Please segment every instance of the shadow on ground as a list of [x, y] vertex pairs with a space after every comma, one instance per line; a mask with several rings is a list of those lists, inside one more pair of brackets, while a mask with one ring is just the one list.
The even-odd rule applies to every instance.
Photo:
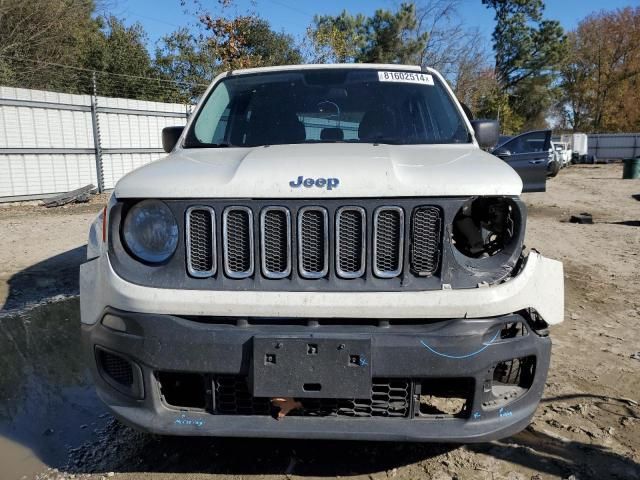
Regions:
[[608, 223], [611, 224], [627, 226], [638, 227], [640, 226], [640, 220], [626, 220], [628, 221], [610, 222]]
[[247, 439], [224, 439], [155, 437], [138, 433], [113, 421], [103, 432], [105, 436], [103, 441], [76, 450], [72, 455], [69, 471], [75, 473], [138, 473], [245, 475], [294, 475], [310, 477], [333, 477], [369, 475], [411, 465], [415, 470], [398, 473], [399, 478], [406, 477], [416, 478], [439, 469], [452, 474], [461, 472], [464, 478], [477, 478], [465, 476], [474, 472], [479, 475], [483, 465], [493, 465], [499, 478], [499, 470], [513, 471], [519, 467], [542, 474], [566, 478], [573, 474], [582, 479], [640, 479], [640, 467], [637, 463], [602, 446], [573, 441], [564, 441], [552, 435], [530, 428], [513, 437], [497, 442], [465, 446], [429, 444]]
[[[428, 445], [422, 444], [337, 441], [287, 440], [224, 438], [216, 439], [197, 437], [156, 437], [135, 432], [114, 422], [106, 428], [107, 436], [117, 444], [108, 441], [106, 450], [100, 446], [85, 446], [72, 454], [69, 471], [77, 474], [111, 472], [122, 473], [143, 472], [196, 474], [203, 473], [230, 475], [292, 475], [318, 477], [331, 477], [364, 475], [387, 471], [422, 462], [456, 449], [454, 445]], [[87, 465], [94, 466], [90, 471], [86, 469]], [[128, 448], [127, 453], [123, 458], [124, 448]]]
[[489, 444], [473, 445], [469, 447], [473, 452], [489, 455], [497, 459], [517, 464], [542, 474], [553, 475], [563, 478], [573, 475], [581, 479], [640, 479], [640, 466], [634, 461], [603, 446], [575, 441], [569, 441], [534, 428], [530, 427], [524, 431], [511, 438]]
[[8, 292], [6, 300], [0, 308], [0, 313], [21, 308], [29, 304], [37, 303], [58, 295], [73, 295], [79, 292], [79, 267], [86, 259], [86, 245], [60, 254], [33, 265], [13, 275], [8, 282]]

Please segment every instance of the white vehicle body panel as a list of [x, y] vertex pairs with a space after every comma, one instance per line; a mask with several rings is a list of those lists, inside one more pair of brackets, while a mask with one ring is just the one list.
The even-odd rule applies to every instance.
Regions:
[[519, 275], [499, 285], [465, 289], [413, 292], [275, 292], [253, 291], [212, 291], [150, 288], [125, 281], [114, 272], [106, 254], [81, 266], [81, 317], [83, 323], [94, 323], [98, 321], [105, 307], [109, 306], [126, 311], [145, 313], [185, 315], [284, 317], [308, 317], [310, 311], [317, 318], [479, 318], [503, 315], [533, 307], [550, 326], [562, 322], [564, 306], [563, 269], [561, 262], [545, 258], [532, 251]]
[[[512, 168], [496, 157], [479, 149], [471, 125], [447, 83], [436, 70], [426, 69], [428, 73], [440, 79], [462, 116], [472, 137], [472, 144], [425, 145], [321, 144], [274, 145], [266, 147], [242, 148], [182, 148], [184, 138], [196, 115], [192, 115], [174, 151], [163, 159], [135, 170], [120, 180], [115, 189], [118, 198], [189, 198], [204, 197], [227, 198], [311, 198], [320, 196], [327, 198], [489, 195], [519, 195], [522, 191], [522, 181]], [[226, 72], [216, 78], [200, 100], [199, 109], [217, 83], [227, 76], [297, 70], [348, 68], [406, 71], [422, 71], [419, 66], [375, 64], [317, 65], [267, 67]], [[301, 175], [307, 178], [338, 178], [341, 186], [330, 191], [316, 188], [291, 188], [288, 183]]]
[[[336, 143], [332, 144], [302, 144], [247, 148], [206, 148], [182, 149], [175, 151], [166, 158], [137, 169], [121, 179], [114, 192], [118, 198], [317, 198], [447, 196], [488, 195], [519, 195], [522, 190], [522, 181], [517, 173], [503, 161], [471, 144], [453, 145], [384, 145]], [[288, 183], [302, 175], [306, 178], [338, 178], [340, 183], [337, 188], [292, 188]]]
[[[135, 170], [123, 178], [117, 185], [109, 207], [119, 198], [357, 198], [520, 195], [523, 186], [519, 175], [503, 161], [479, 148], [475, 138], [468, 144], [436, 145], [401, 145], [341, 143], [278, 145], [248, 148], [181, 148], [183, 137], [173, 152], [163, 159]], [[314, 317], [331, 318], [479, 318], [504, 315], [533, 307], [549, 325], [559, 324], [563, 319], [564, 299], [562, 264], [532, 251], [518, 275], [501, 284], [468, 289], [450, 289], [423, 291], [360, 292], [218, 291], [153, 288], [131, 283], [118, 276], [111, 266], [105, 244], [101, 239], [102, 215], [93, 223], [88, 250], [89, 261], [82, 266], [80, 277], [82, 323], [93, 324], [99, 320], [106, 306], [131, 312], [182, 315], [288, 317], [308, 317], [311, 311]], [[344, 68], [344, 65], [308, 65], [302, 66], [260, 68], [225, 73], [216, 78], [203, 97], [225, 76], [277, 71], [319, 68]], [[300, 176], [307, 178], [336, 178], [341, 183], [333, 189], [289, 185]], [[419, 71], [419, 67], [361, 64], [347, 67]], [[455, 97], [438, 72], [427, 70], [442, 81], [463, 116], [470, 132], [472, 128]]]

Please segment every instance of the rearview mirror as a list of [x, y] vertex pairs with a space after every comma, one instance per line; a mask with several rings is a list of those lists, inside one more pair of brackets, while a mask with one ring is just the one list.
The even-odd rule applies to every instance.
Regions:
[[162, 144], [164, 151], [168, 153], [172, 151], [177, 143], [184, 129], [184, 126], [171, 126], [163, 128], [162, 133]]
[[488, 149], [496, 145], [499, 137], [499, 122], [495, 120], [472, 120], [471, 124], [474, 130], [476, 139], [480, 147], [484, 149]]

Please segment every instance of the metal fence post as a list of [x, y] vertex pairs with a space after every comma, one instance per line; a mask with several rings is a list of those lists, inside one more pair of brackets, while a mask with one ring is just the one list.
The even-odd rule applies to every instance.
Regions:
[[99, 194], [104, 191], [104, 177], [102, 157], [102, 152], [98, 116], [97, 93], [97, 89], [96, 72], [94, 71], [92, 75], [92, 85], [91, 108], [92, 125], [93, 133], [95, 154], [97, 185]]

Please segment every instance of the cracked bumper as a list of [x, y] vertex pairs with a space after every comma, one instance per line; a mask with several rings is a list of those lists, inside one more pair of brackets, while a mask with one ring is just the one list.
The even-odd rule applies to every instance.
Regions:
[[[100, 397], [120, 420], [140, 429], [162, 435], [253, 436], [281, 438], [352, 439], [415, 441], [481, 442], [509, 436], [527, 426], [542, 395], [548, 369], [551, 347], [550, 339], [535, 332], [521, 312], [533, 308], [549, 325], [560, 323], [563, 318], [563, 265], [532, 251], [518, 276], [500, 285], [473, 289], [418, 292], [337, 293], [315, 292], [196, 291], [147, 288], [124, 281], [114, 273], [105, 254], [81, 266], [81, 307], [83, 340]], [[216, 375], [251, 376], [252, 343], [255, 336], [274, 335], [347, 339], [367, 337], [371, 342], [371, 375], [375, 378], [409, 379], [411, 407], [404, 418], [362, 418], [291, 416], [278, 421], [268, 415], [222, 414], [215, 411], [215, 401], [202, 410], [175, 408], [164, 401], [157, 375], [159, 371], [199, 373], [211, 383]], [[445, 379], [468, 379], [472, 386], [465, 418], [423, 417], [416, 413], [421, 388]], [[497, 363], [523, 357], [535, 358], [535, 374], [525, 392], [504, 402], [488, 394]], [[135, 365], [138, 396], [127, 395], [106, 380], [98, 365], [96, 347], [115, 352]], [[314, 326], [292, 321], [285, 325], [259, 324], [228, 325], [215, 322], [215, 317], [316, 319]], [[503, 340], [500, 329], [512, 321], [528, 324], [528, 335]], [[118, 332], [104, 326], [102, 320], [107, 313], [121, 318], [127, 332]], [[370, 319], [402, 320], [384, 328]], [[344, 398], [350, 397], [349, 385], [345, 385]]]
[[[370, 325], [283, 326], [257, 325], [242, 326], [211, 324], [169, 315], [141, 314], [108, 309], [105, 313], [122, 319], [129, 333], [115, 332], [100, 323], [82, 326], [83, 342], [100, 397], [120, 420], [138, 429], [156, 434], [252, 437], [452, 442], [483, 442], [505, 437], [522, 430], [529, 422], [541, 398], [549, 365], [551, 340], [530, 328], [525, 317], [513, 315], [481, 319], [453, 319], [410, 325], [392, 325], [386, 328]], [[219, 377], [250, 378], [254, 338], [264, 338], [274, 334], [287, 338], [332, 339], [346, 343], [355, 338], [368, 338], [371, 342], [370, 358], [371, 374], [374, 379], [408, 379], [407, 410], [399, 417], [357, 415], [343, 416], [289, 416], [277, 421], [269, 413], [243, 410], [231, 412], [219, 406], [215, 379]], [[183, 408], [171, 404], [163, 394], [159, 372], [202, 375], [205, 379], [207, 402], [202, 408]], [[525, 389], [507, 400], [493, 390], [494, 369], [501, 362], [524, 357], [536, 359], [534, 371]], [[450, 387], [463, 379], [468, 394], [466, 407], [460, 415], [422, 415], [421, 397], [431, 385], [441, 385], [443, 394], [451, 393]], [[134, 389], [138, 398], [122, 392], [106, 377], [97, 360], [96, 346], [114, 352], [136, 365], [138, 387]], [[522, 336], [503, 338], [500, 334], [504, 326], [513, 322], [522, 322], [528, 325], [528, 332]], [[339, 395], [352, 399], [351, 386], [345, 382]], [[221, 402], [228, 405], [229, 399], [223, 396]], [[245, 392], [243, 397], [246, 401], [251, 392]]]

